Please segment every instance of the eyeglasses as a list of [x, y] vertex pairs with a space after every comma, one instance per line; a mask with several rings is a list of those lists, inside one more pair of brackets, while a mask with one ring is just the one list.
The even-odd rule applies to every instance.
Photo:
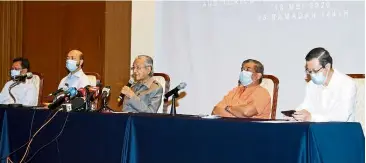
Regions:
[[322, 69], [324, 68], [322, 67], [317, 70], [309, 71], [310, 70], [306, 70], [304, 71], [308, 74], [312, 74], [315, 73], [313, 74], [317, 73]]
[[241, 71], [245, 70], [246, 71], [252, 71], [253, 69], [249, 67], [243, 67], [242, 66]]
[[148, 66], [144, 66], [142, 67], [131, 67], [130, 69], [131, 71], [135, 70], [135, 69], [139, 71], [140, 70], [143, 68], [146, 68]]

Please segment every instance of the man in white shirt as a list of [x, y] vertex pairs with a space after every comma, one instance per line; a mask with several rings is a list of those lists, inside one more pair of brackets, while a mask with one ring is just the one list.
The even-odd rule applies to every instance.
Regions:
[[[20, 104], [30, 106], [37, 106], [38, 102], [38, 92], [36, 86], [32, 83], [32, 79], [26, 79], [23, 81], [19, 81], [19, 84], [16, 84], [16, 81], [13, 80], [16, 76], [23, 75], [30, 71], [30, 65], [28, 59], [22, 58], [17, 58], [13, 60], [13, 62], [10, 73], [11, 75], [12, 80], [8, 81], [3, 88], [0, 94], [0, 104], [15, 104], [13, 103]], [[9, 92], [9, 88], [11, 88], [10, 93]]]
[[355, 115], [354, 115], [356, 103], [356, 85], [350, 77], [332, 68], [333, 62], [329, 52], [323, 48], [314, 48], [309, 52], [305, 58], [306, 60], [306, 73], [311, 76], [311, 81], [308, 82], [306, 88], [306, 94], [303, 103], [296, 109], [297, 111], [293, 114], [293, 118], [298, 121], [312, 121], [316, 122], [337, 121], [342, 121], [351, 122], [355, 120]]
[[68, 87], [73, 87], [78, 88], [76, 89], [82, 88], [88, 85], [94, 86], [96, 86], [91, 84], [88, 78], [84, 73], [82, 69], [82, 68], [84, 61], [83, 53], [81, 51], [77, 50], [72, 50], [67, 54], [66, 67], [68, 69], [69, 73], [67, 76], [62, 79], [57, 89], [64, 88], [66, 83], [68, 84]]

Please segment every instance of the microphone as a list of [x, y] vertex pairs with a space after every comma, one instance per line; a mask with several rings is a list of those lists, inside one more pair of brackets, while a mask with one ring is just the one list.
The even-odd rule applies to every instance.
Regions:
[[27, 78], [32, 78], [33, 76], [34, 75], [30, 72], [25, 73], [27, 74], [22, 74], [14, 77], [13, 79], [16, 81], [22, 81], [26, 79]]
[[76, 88], [74, 87], [70, 87], [68, 90], [64, 91], [59, 95], [56, 97], [54, 98], [56, 98], [49, 106], [48, 104], [48, 108], [52, 110], [57, 108], [58, 107], [63, 103], [66, 101], [67, 103], [67, 100], [65, 99], [69, 98], [71, 99], [75, 97], [78, 93]]
[[[131, 87], [134, 82], [135, 81], [131, 78], [126, 86], [129, 87]], [[117, 100], [119, 102], [123, 99], [125, 95], [122, 93], [121, 92]]]
[[87, 92], [85, 88], [79, 88], [78, 90], [78, 94], [80, 97], [84, 97], [85, 98], [87, 94]]
[[105, 86], [102, 90], [102, 99], [109, 97], [110, 93], [110, 86]]
[[57, 98], [56, 96], [56, 100], [55, 100], [50, 104], [48, 106], [49, 109], [52, 110], [56, 109], [58, 107], [65, 101], [66, 95], [67, 94], [63, 94], [59, 95]]
[[73, 98], [77, 95], [78, 95], [78, 91], [75, 87], [71, 87], [65, 92], [68, 97]]
[[[81, 88], [77, 89], [75, 97], [70, 100], [71, 106], [71, 111], [81, 111], [85, 110], [86, 106], [86, 102], [85, 100], [87, 97], [87, 92], [86, 88]], [[73, 94], [72, 92], [71, 94]]]
[[14, 83], [10, 85], [8, 90], [9, 92], [9, 94], [14, 101], [14, 103], [17, 103], [16, 99], [12, 93], [11, 91], [14, 87], [18, 85], [22, 82], [24, 82], [26, 78], [30, 78], [34, 75], [30, 72], [26, 72], [28, 73], [24, 74], [13, 77]]
[[49, 94], [48, 96], [54, 96], [58, 94], [67, 90], [68, 90], [69, 86], [69, 84], [67, 83], [64, 84], [66, 85], [57, 90]]
[[99, 94], [99, 88], [98, 86], [94, 86], [86, 85], [88, 86], [84, 87], [86, 90], [86, 101], [93, 101], [98, 98]]
[[86, 104], [83, 98], [76, 98], [72, 100], [71, 101], [72, 109], [70, 110], [75, 111], [81, 111], [85, 110], [86, 106]]
[[185, 88], [187, 84], [184, 82], [181, 83], [176, 87], [165, 94], [164, 96], [167, 100], [171, 95], [178, 93], [178, 91], [184, 89]]

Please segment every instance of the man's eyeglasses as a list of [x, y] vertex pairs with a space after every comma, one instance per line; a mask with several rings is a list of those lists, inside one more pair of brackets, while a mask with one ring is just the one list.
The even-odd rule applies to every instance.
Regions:
[[324, 68], [322, 67], [317, 70], [309, 71], [310, 70], [306, 70], [304, 71], [308, 74], [313, 74], [317, 73], [322, 69]]
[[243, 67], [242, 66], [241, 71], [245, 70], [246, 71], [251, 71], [253, 69], [249, 67]]
[[148, 66], [144, 66], [142, 67], [131, 67], [130, 69], [131, 71], [135, 70], [135, 69], [139, 71], [140, 70], [143, 68], [146, 68]]

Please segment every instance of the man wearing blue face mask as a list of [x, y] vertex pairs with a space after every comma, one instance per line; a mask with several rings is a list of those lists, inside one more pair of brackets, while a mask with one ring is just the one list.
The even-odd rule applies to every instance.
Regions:
[[[25, 81], [20, 81], [18, 85], [16, 85], [16, 83], [13, 79], [18, 76], [23, 75], [30, 71], [30, 65], [28, 59], [22, 58], [17, 58], [12, 61], [14, 62], [13, 63], [10, 71], [11, 79], [13, 80], [8, 81], [3, 88], [0, 94], [0, 104], [15, 104], [13, 103], [20, 104], [30, 106], [37, 106], [38, 100], [38, 92], [36, 87], [33, 83], [32, 79], [25, 79]], [[9, 88], [11, 88], [11, 93], [9, 93]]]
[[262, 79], [264, 71], [264, 66], [259, 61], [251, 59], [247, 59], [242, 64], [241, 71], [239, 77], [239, 86], [236, 87], [225, 96], [213, 109], [212, 114], [217, 115], [224, 117], [241, 117], [245, 118], [247, 117], [265, 119], [270, 119], [271, 103], [271, 98], [268, 90], [260, 86]]
[[291, 119], [298, 121], [313, 121], [317, 122], [334, 121], [355, 121], [355, 115], [354, 115], [356, 100], [356, 85], [350, 77], [333, 68], [333, 61], [328, 51], [320, 47], [319, 48], [315, 48], [310, 51], [305, 58], [306, 60], [306, 73], [311, 77], [311, 81], [308, 82], [306, 88], [306, 94], [303, 103], [296, 109], [297, 111], [293, 114]]
[[69, 73], [67, 76], [62, 79], [58, 87], [58, 89], [65, 87], [66, 82], [70, 88], [73, 87], [78, 88], [76, 89], [82, 88], [88, 85], [94, 86], [96, 85], [91, 85], [91, 84], [88, 78], [84, 73], [82, 69], [82, 64], [83, 66], [84, 60], [83, 54], [81, 51], [77, 50], [72, 50], [67, 54], [66, 67], [68, 69]]

